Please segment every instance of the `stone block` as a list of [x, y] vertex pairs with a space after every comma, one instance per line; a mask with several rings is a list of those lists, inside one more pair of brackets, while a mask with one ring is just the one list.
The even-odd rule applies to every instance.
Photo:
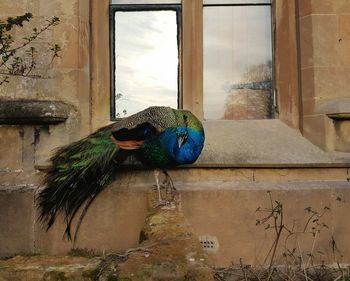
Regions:
[[275, 40], [274, 59], [275, 69], [275, 86], [277, 90], [278, 100], [278, 118], [293, 128], [299, 128], [299, 108], [297, 91], [296, 87], [298, 84], [298, 58], [296, 36], [297, 36], [296, 23], [299, 19], [295, 17], [296, 1], [275, 1], [275, 13], [276, 23]]
[[315, 98], [310, 98], [312, 99], [304, 99], [303, 102], [302, 106], [303, 110], [303, 114], [307, 116], [314, 115], [315, 113], [315, 105], [316, 103]]
[[[47, 233], [42, 225], [38, 223], [35, 227], [36, 231], [36, 250], [41, 253], [52, 254], [65, 254], [73, 247], [93, 249], [99, 252], [106, 250], [122, 251], [137, 245], [139, 240], [139, 234], [144, 222], [147, 211], [147, 194], [142, 192], [134, 192], [118, 191], [118, 180], [104, 190], [91, 205], [81, 225], [76, 243], [68, 242], [63, 236], [65, 225], [61, 216], [57, 218], [55, 225]], [[78, 213], [77, 217], [73, 223], [73, 235], [80, 213]]]
[[91, 103], [90, 97], [91, 99], [90, 90], [90, 78], [88, 69], [80, 69], [78, 72], [79, 86], [78, 90], [79, 108], [81, 121], [80, 130], [80, 134], [81, 136], [85, 136], [92, 132], [90, 127], [91, 123], [90, 121], [91, 119], [91, 113], [90, 109]]
[[56, 0], [48, 2], [49, 1], [41, 0], [37, 0], [40, 1], [39, 11], [40, 15], [51, 16], [65, 16], [78, 15], [79, 11], [79, 9], [78, 0], [72, 0], [68, 1], [62, 0]]
[[299, 0], [299, 16], [304, 16], [312, 14], [334, 14], [336, 10], [338, 0], [337, 1], [329, 0], [321, 0], [323, 1], [315, 0]]
[[340, 15], [338, 16], [339, 40], [350, 40], [350, 15]]
[[314, 100], [315, 94], [315, 89], [314, 78], [315, 80], [314, 72], [314, 68], [310, 67], [308, 68], [302, 69], [300, 70], [302, 98], [303, 104], [303, 114], [310, 115], [314, 114], [314, 112], [311, 107], [305, 108], [304, 107], [304, 102], [310, 100]]
[[2, 187], [0, 191], [0, 256], [8, 256], [20, 253], [32, 253], [34, 250], [34, 234], [33, 230], [34, 224], [34, 190], [26, 188]]
[[79, 41], [78, 62], [78, 68], [83, 69], [89, 69], [90, 65], [89, 66], [90, 60], [90, 33], [89, 35], [90, 30], [90, 26], [88, 21], [79, 20]]
[[339, 60], [337, 47], [339, 43], [338, 31], [338, 19], [336, 15], [312, 15], [312, 28], [308, 32], [311, 37], [312, 35], [313, 45], [313, 66], [317, 67], [332, 66], [339, 65]]
[[254, 169], [254, 179], [255, 181], [275, 183], [277, 182], [294, 181], [320, 181], [325, 180], [340, 181], [344, 181], [348, 178], [347, 172], [347, 168], [325, 168], [321, 170], [316, 168], [299, 169], [283, 168], [278, 168], [274, 169]]
[[308, 67], [313, 66], [314, 60], [313, 56], [314, 48], [313, 43], [314, 45], [312, 34], [312, 16], [308, 16], [301, 19], [300, 20], [300, 58], [301, 68], [305, 68]]
[[333, 1], [336, 9], [336, 13], [339, 14], [349, 14], [350, 12], [350, 2], [347, 0], [336, 0], [338, 1]]
[[23, 137], [20, 133], [18, 126], [0, 126], [0, 169], [18, 169], [22, 168], [22, 155], [23, 141]]
[[348, 39], [343, 39], [339, 36], [340, 37], [338, 41], [337, 48], [339, 59], [339, 65], [342, 67], [348, 67], [350, 64], [350, 51], [349, 53], [350, 47], [350, 40]]
[[[79, 12], [78, 10], [78, 15], [82, 21], [86, 21], [87, 22], [89, 21], [90, 13], [90, 1], [80, 0], [78, 0], [78, 6]], [[99, 4], [101, 4], [101, 1], [99, 1]]]
[[348, 81], [350, 81], [350, 73], [347, 67], [342, 67], [318, 67], [314, 69], [314, 80], [315, 90], [314, 95], [318, 98], [334, 98], [349, 97], [348, 85]]
[[0, 124], [52, 124], [64, 122], [68, 118], [70, 107], [66, 104], [61, 102], [55, 101], [26, 100], [18, 100], [0, 99]]
[[6, 0], [5, 1], [1, 1], [1, 5], [0, 14], [1, 18], [3, 15], [4, 17], [11, 16], [16, 16], [20, 14], [23, 14], [27, 12], [27, 0], [10, 1]]
[[335, 115], [339, 114], [345, 114], [349, 113], [350, 105], [350, 97], [344, 97], [342, 98], [333, 98], [322, 100], [317, 104], [317, 113], [331, 115], [337, 116]]
[[0, 281], [7, 281], [9, 280], [14, 281], [37, 281], [45, 280], [49, 281], [58, 280], [84, 281], [91, 280], [89, 277], [93, 278], [93, 272], [98, 266], [100, 261], [99, 258], [90, 258], [67, 256], [62, 257], [33, 255], [26, 255], [22, 256], [17, 256], [10, 259], [0, 260]]
[[40, 0], [27, 0], [27, 8], [28, 12], [30, 12], [35, 15], [39, 15], [40, 4]]
[[334, 120], [334, 129], [336, 137], [335, 150], [347, 152], [350, 152], [350, 121], [349, 119], [345, 119], [343, 120]]
[[313, 115], [309, 116], [304, 116], [303, 119], [303, 135], [314, 144], [324, 149], [325, 149], [326, 145], [326, 137], [325, 120], [326, 116], [322, 115]]
[[59, 25], [55, 27], [53, 36], [55, 41], [57, 41], [61, 48], [61, 56], [54, 61], [54, 67], [59, 68], [71, 68], [75, 69], [78, 68], [80, 47], [79, 44], [80, 29], [79, 16], [62, 16], [61, 21]]

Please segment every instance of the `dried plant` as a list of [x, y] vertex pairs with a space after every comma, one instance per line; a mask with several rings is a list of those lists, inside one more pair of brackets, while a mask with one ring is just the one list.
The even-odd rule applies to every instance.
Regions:
[[[306, 216], [306, 222], [297, 228], [294, 221], [291, 226], [286, 223], [286, 216], [283, 203], [273, 198], [272, 193], [268, 190], [269, 203], [269, 207], [258, 207], [256, 212], [264, 215], [255, 221], [257, 226], [263, 226], [265, 231], [272, 231], [273, 241], [267, 253], [263, 263], [269, 266], [253, 267], [249, 265], [245, 265], [240, 258], [240, 265], [233, 265], [228, 268], [217, 269], [213, 279], [223, 281], [230, 280], [234, 281], [238, 280], [253, 281], [288, 280], [322, 281], [335, 280], [344, 281], [350, 281], [350, 275], [348, 266], [341, 265], [340, 261], [342, 257], [341, 251], [333, 235], [331, 235], [329, 244], [333, 255], [334, 261], [337, 267], [331, 266], [327, 266], [324, 261], [316, 263], [315, 258], [316, 254], [321, 256], [325, 254], [316, 247], [319, 235], [324, 229], [328, 229], [328, 225], [325, 222], [325, 215], [332, 210], [326, 205], [320, 212], [309, 206], [304, 209]], [[276, 261], [277, 257], [284, 262], [277, 264]], [[307, 249], [302, 249], [302, 245], [307, 245]], [[278, 255], [278, 249], [281, 249], [281, 256]], [[341, 197], [335, 200], [341, 202]]]

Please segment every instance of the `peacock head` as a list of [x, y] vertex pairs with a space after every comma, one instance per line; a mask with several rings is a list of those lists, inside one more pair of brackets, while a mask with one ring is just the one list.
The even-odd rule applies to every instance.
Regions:
[[196, 161], [200, 154], [203, 148], [204, 142], [204, 133], [203, 128], [201, 123], [190, 111], [184, 110], [176, 110], [177, 126], [173, 132], [175, 133], [173, 137], [169, 147], [170, 153], [177, 164], [190, 164]]

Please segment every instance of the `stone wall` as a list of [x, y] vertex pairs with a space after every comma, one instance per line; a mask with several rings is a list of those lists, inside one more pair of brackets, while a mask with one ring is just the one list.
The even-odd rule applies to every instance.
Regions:
[[322, 1], [310, 0], [299, 0], [299, 9], [300, 49], [300, 68], [302, 103], [302, 112], [303, 134], [314, 143], [327, 150], [335, 150], [350, 151], [350, 141], [345, 137], [350, 128], [350, 123], [348, 114], [350, 111], [350, 104], [349, 83], [350, 75], [349, 68], [350, 58], [349, 54], [350, 46], [350, 2], [345, 0], [339, 0], [335, 1], [329, 0]]
[[[54, 106], [57, 101], [64, 102], [68, 107], [66, 122], [54, 124], [46, 121], [30, 123], [0, 125], [0, 255], [38, 251], [54, 254], [64, 253], [72, 247], [71, 243], [61, 241], [64, 224], [58, 224], [49, 233], [45, 233], [37, 222], [34, 204], [34, 196], [44, 170], [49, 166], [48, 159], [53, 149], [79, 139], [99, 127], [109, 122], [109, 73], [108, 0], [16, 0], [0, 0], [0, 19], [32, 11], [35, 17], [33, 23], [40, 23], [53, 16], [57, 16], [62, 20], [59, 25], [42, 36], [43, 42], [57, 42], [62, 48], [61, 57], [47, 66], [47, 57], [41, 56], [39, 70], [48, 75], [48, 79], [11, 78], [10, 84], [0, 87], [0, 98], [15, 101], [27, 100], [27, 105], [33, 101], [44, 100]], [[265, 201], [256, 202], [256, 198], [262, 198], [268, 189], [274, 188], [277, 194], [286, 200], [291, 214], [295, 204], [300, 210], [308, 204], [307, 198], [318, 208], [324, 207], [328, 199], [337, 208], [336, 196], [344, 197], [343, 209], [338, 208], [334, 221], [330, 221], [335, 233], [347, 237], [350, 231], [344, 223], [344, 216], [349, 208], [349, 156], [335, 154], [330, 157], [324, 155], [314, 147], [306, 146], [292, 146], [302, 139], [294, 130], [291, 138], [281, 128], [279, 120], [269, 120], [268, 123], [255, 122], [247, 126], [244, 122], [206, 124], [207, 142], [200, 170], [186, 168], [177, 174], [178, 186], [183, 189], [184, 212], [195, 228], [198, 235], [212, 235], [218, 237], [221, 248], [213, 257], [217, 264], [227, 263], [240, 257], [250, 262], [257, 262], [251, 251], [259, 251], [258, 242], [264, 241], [262, 236], [255, 235], [254, 210]], [[350, 130], [348, 116], [349, 93], [348, 89], [350, 36], [349, 26], [350, 2], [343, 0], [305, 0], [295, 1], [275, 0], [274, 4], [275, 28], [275, 68], [280, 120], [302, 131], [305, 137], [325, 149], [349, 150]], [[113, 183], [96, 201], [81, 229], [80, 247], [120, 250], [136, 245], [139, 233], [147, 208], [145, 193], [133, 191], [139, 185], [151, 187], [150, 176], [128, 171], [121, 181]], [[202, 117], [202, 47], [200, 1], [186, 0], [184, 7], [184, 24], [193, 24], [195, 28], [185, 30], [183, 44], [184, 106], [193, 110]], [[258, 174], [247, 169], [237, 170], [231, 167], [253, 167], [266, 165], [271, 168], [260, 169]], [[285, 177], [292, 169], [293, 164], [300, 168], [293, 178]], [[350, 249], [348, 242], [341, 240], [348, 262]], [[242, 217], [249, 226], [239, 229]], [[268, 180], [270, 174], [278, 175], [278, 181]], [[118, 190], [123, 180], [127, 190]], [[314, 161], [306, 161], [311, 153]], [[257, 141], [260, 137], [264, 142], [263, 146]], [[183, 177], [187, 173], [193, 173], [192, 177]], [[326, 168], [333, 164], [332, 172]], [[329, 241], [325, 239], [322, 245], [327, 245]], [[222, 167], [214, 170], [207, 167]], [[283, 165], [284, 170], [275, 170]], [[21, 29], [15, 34], [21, 36]], [[302, 210], [297, 216], [303, 217]]]
[[[51, 125], [44, 121], [32, 125], [30, 120], [24, 124], [0, 125], [0, 183], [7, 184], [6, 175], [22, 171], [27, 171], [34, 173], [36, 168], [47, 165], [47, 160], [53, 149], [77, 139], [91, 131], [90, 79], [89, 40], [89, 1], [81, 1], [77, 0], [67, 1], [60, 0], [47, 2], [39, 0], [26, 0], [14, 1], [0, 0], [0, 18], [5, 19], [10, 16], [18, 16], [30, 11], [34, 17], [30, 23], [25, 23], [24, 28], [17, 28], [14, 35], [17, 40], [29, 35], [33, 27], [39, 27], [55, 15], [61, 19], [59, 25], [47, 31], [40, 36], [40, 40], [33, 45], [39, 50], [37, 72], [46, 78], [36, 79], [17, 77], [11, 77], [9, 83], [0, 86], [0, 98], [8, 100], [24, 100], [29, 101], [22, 106], [28, 107], [31, 100], [61, 101], [67, 104], [70, 109], [67, 115], [68, 119], [63, 123]], [[59, 57], [50, 63], [50, 56], [42, 49], [52, 42], [58, 43], [62, 50]], [[12, 180], [12, 184], [29, 183], [21, 177], [16, 177], [16, 180]]]

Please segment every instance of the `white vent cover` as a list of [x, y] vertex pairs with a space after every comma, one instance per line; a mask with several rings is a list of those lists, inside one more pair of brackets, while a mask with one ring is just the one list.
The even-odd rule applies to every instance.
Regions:
[[199, 237], [199, 241], [205, 251], [214, 253], [218, 251], [219, 247], [219, 243], [217, 238], [215, 236], [207, 235], [202, 235], [200, 236]]

